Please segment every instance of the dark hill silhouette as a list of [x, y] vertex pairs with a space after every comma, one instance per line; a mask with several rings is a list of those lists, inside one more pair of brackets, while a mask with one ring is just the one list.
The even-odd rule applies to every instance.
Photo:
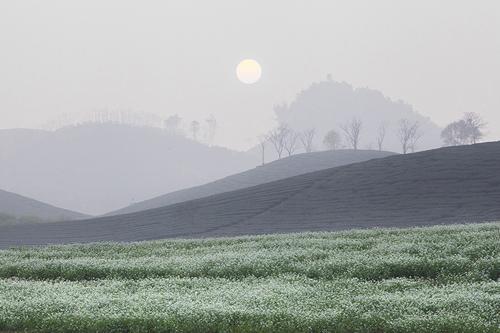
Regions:
[[[288, 105], [276, 107], [275, 111], [278, 121], [286, 123], [296, 130], [315, 128], [317, 132], [315, 143], [317, 147], [323, 147], [323, 138], [329, 130], [334, 129], [341, 133], [340, 126], [355, 117], [364, 121], [360, 137], [360, 148], [370, 147], [373, 149], [377, 147], [377, 136], [380, 124], [386, 124], [386, 136], [384, 142], [383, 149], [391, 151], [401, 152], [401, 146], [397, 137], [398, 120], [405, 118], [412, 121], [419, 121], [423, 135], [417, 143], [417, 150], [422, 150], [440, 147], [442, 143], [440, 136], [440, 128], [428, 118], [421, 115], [414, 110], [412, 106], [400, 101], [393, 101], [376, 90], [365, 88], [353, 88], [350, 84], [327, 80], [312, 85], [298, 94], [293, 102]], [[273, 149], [268, 149], [271, 155]]]
[[310, 173], [252, 187], [145, 211], [130, 214], [85, 220], [29, 226], [0, 226], [0, 247], [54, 243], [109, 241], [132, 241], [178, 237], [204, 237], [255, 234], [379, 227], [398, 227], [467, 222], [493, 221], [500, 219], [500, 142], [444, 148], [406, 155], [397, 155]]
[[35, 200], [12, 193], [6, 191], [0, 190], [0, 225], [7, 224], [11, 224], [29, 222], [49, 222], [87, 218], [90, 216], [55, 207]]
[[256, 159], [245, 154], [218, 147], [210, 147], [178, 135], [171, 134], [156, 128], [108, 124], [91, 124], [75, 127], [68, 127], [53, 132], [36, 130], [0, 130], [0, 188], [61, 207], [90, 214], [101, 214], [124, 207], [135, 201], [140, 201], [172, 191], [201, 184], [252, 168], [258, 163]]
[[238, 174], [232, 175], [210, 183], [190, 188], [177, 191], [135, 204], [106, 215], [112, 215], [125, 214], [150, 209], [156, 208], [225, 192], [232, 191], [298, 175], [329, 168], [364, 161], [375, 158], [380, 158], [392, 155], [395, 153], [368, 150], [339, 150], [335, 151], [326, 151], [298, 154], [278, 160], [272, 162]]

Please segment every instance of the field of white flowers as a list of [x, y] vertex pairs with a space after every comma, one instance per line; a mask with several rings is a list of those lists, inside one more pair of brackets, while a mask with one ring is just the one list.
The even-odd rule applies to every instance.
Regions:
[[144, 242], [129, 244], [102, 244], [51, 246], [40, 248], [22, 248], [0, 251], [0, 331], [71, 332], [451, 332], [500, 332], [500, 223], [406, 229], [386, 229], [329, 233], [310, 233], [201, 240], [177, 240]]

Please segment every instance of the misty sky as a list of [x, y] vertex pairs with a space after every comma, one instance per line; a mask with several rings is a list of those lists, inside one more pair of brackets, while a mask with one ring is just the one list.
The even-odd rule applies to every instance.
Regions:
[[[81, 113], [104, 108], [152, 112], [164, 116], [176, 113], [187, 120], [204, 119], [211, 113], [217, 118], [219, 125], [216, 143], [243, 150], [255, 142], [255, 138], [273, 126], [273, 104], [292, 100], [297, 92], [331, 73], [334, 80], [349, 82], [355, 86], [378, 89], [391, 98], [404, 100], [442, 126], [467, 111], [480, 112], [489, 123], [489, 139], [500, 139], [500, 1], [484, 1], [387, 0], [369, 1], [305, 0], [301, 1], [179, 0], [156, 1], [94, 0], [1, 0], [0, 5], [0, 128], [37, 127], [59, 114], [69, 112]], [[255, 58], [263, 67], [262, 80], [255, 85], [243, 85], [235, 77], [235, 66], [244, 58]]]

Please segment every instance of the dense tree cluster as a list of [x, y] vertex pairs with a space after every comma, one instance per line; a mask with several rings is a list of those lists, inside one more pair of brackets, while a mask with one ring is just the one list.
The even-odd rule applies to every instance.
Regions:
[[484, 136], [484, 129], [486, 125], [481, 116], [473, 112], [465, 113], [462, 119], [455, 121], [447, 125], [443, 130], [441, 134], [443, 141], [446, 146], [452, 146], [468, 144], [474, 144], [481, 140]]

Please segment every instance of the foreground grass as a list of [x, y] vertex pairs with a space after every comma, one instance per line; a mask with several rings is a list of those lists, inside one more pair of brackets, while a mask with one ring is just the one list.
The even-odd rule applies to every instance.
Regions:
[[396, 230], [385, 229], [336, 233], [314, 233], [189, 241], [183, 240], [146, 242], [131, 244], [108, 244], [53, 246], [35, 249], [24, 248], [0, 251], [0, 330], [31, 330], [52, 332], [500, 332], [500, 223]]

